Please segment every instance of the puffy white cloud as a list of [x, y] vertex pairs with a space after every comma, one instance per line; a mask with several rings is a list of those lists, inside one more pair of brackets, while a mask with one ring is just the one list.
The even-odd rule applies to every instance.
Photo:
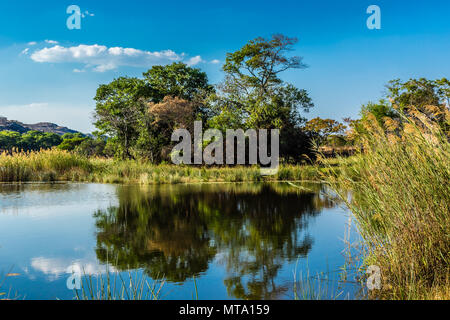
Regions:
[[[31, 54], [32, 61], [43, 63], [81, 63], [97, 72], [103, 72], [115, 69], [122, 66], [135, 67], [149, 67], [153, 65], [158, 65], [171, 63], [177, 61], [183, 61], [185, 57], [184, 53], [178, 54], [171, 50], [158, 51], [154, 52], [146, 51], [132, 48], [112, 47], [108, 47], [101, 45], [89, 45], [81, 44], [81, 45], [69, 47], [58, 45], [37, 50]], [[187, 60], [186, 63], [192, 66], [204, 62], [200, 56], [196, 56]]]
[[220, 60], [216, 59], [215, 59], [210, 62], [213, 64], [219, 64], [220, 62]]
[[[37, 257], [31, 259], [31, 267], [35, 270], [41, 272], [47, 276], [48, 276], [48, 280], [53, 281], [65, 275], [68, 276], [74, 272], [79, 273], [83, 276], [84, 275], [97, 275], [101, 274], [106, 273], [106, 266], [102, 265], [95, 261], [91, 261], [87, 259], [72, 261], [68, 259], [60, 258], [53, 258]], [[113, 266], [109, 266], [109, 272], [115, 272], [117, 271]]]
[[46, 43], [51, 44], [58, 44], [58, 41], [52, 40], [45, 40]]
[[37, 44], [37, 42], [33, 41], [28, 43], [29, 46], [33, 46]]
[[185, 63], [190, 66], [194, 66], [200, 63], [204, 62], [202, 58], [200, 57], [202, 56], [196, 56], [191, 58]]

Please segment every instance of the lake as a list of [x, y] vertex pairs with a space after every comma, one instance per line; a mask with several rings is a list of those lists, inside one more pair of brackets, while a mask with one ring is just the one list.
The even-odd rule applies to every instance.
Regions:
[[345, 239], [352, 241], [358, 236], [353, 228], [349, 231], [349, 214], [340, 204], [327, 196], [325, 187], [319, 184], [302, 184], [297, 186], [286, 183], [239, 183], [145, 186], [61, 183], [47, 184], [0, 185], [0, 281], [5, 280], [0, 290], [24, 299], [74, 299], [74, 292], [68, 288], [66, 282], [75, 266], [83, 269], [83, 274], [98, 277], [109, 271], [127, 275], [145, 276], [151, 279], [164, 279], [165, 283], [161, 291], [161, 299], [192, 299], [197, 293], [199, 299], [294, 299], [294, 290], [310, 282], [322, 298], [355, 299], [362, 292], [354, 280], [345, 250], [348, 245]]

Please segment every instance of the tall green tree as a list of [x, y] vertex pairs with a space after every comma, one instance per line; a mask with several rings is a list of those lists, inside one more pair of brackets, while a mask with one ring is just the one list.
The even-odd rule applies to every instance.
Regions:
[[[191, 67], [183, 63], [179, 62], [164, 66], [155, 66], [143, 74], [145, 86], [147, 87], [149, 94], [147, 98], [148, 103], [147, 114], [140, 123], [139, 136], [137, 143], [137, 147], [139, 154], [155, 162], [159, 162], [166, 159], [165, 150], [171, 147], [171, 134], [177, 127], [177, 123], [190, 123], [194, 119], [207, 121], [208, 113], [205, 101], [208, 96], [214, 92], [214, 87], [209, 84], [207, 74], [199, 69]], [[177, 121], [169, 120], [170, 117], [161, 118], [162, 113], [168, 115], [169, 113], [173, 116], [176, 114]], [[190, 105], [187, 109], [182, 106]], [[162, 110], [166, 110], [166, 112], [161, 113]]]
[[170, 142], [170, 131], [165, 122], [156, 121], [157, 116], [148, 105], [162, 103], [165, 97], [179, 98], [194, 103], [193, 114], [186, 114], [186, 118], [196, 117], [201, 118], [206, 118], [206, 111], [203, 101], [207, 95], [215, 90], [208, 82], [207, 74], [198, 69], [190, 67], [183, 63], [174, 63], [166, 66], [154, 66], [143, 74], [143, 79], [123, 77], [116, 79], [110, 83], [99, 87], [95, 99], [96, 103], [95, 124], [100, 134], [109, 136], [107, 150], [115, 149], [117, 154], [124, 158], [128, 158], [137, 155], [156, 162], [161, 161], [161, 149]]
[[214, 90], [213, 86], [209, 84], [207, 75], [198, 68], [193, 68], [181, 62], [177, 62], [172, 64], [164, 66], [154, 66], [143, 74], [145, 83], [147, 85], [151, 92], [149, 97], [151, 102], [158, 103], [162, 101], [167, 96], [178, 97], [190, 101], [194, 100], [198, 96], [208, 94]]
[[0, 134], [0, 151], [10, 151], [14, 148], [19, 148], [20, 144], [21, 134], [17, 132], [11, 131], [1, 131]]
[[148, 88], [142, 80], [136, 78], [120, 77], [106, 85], [101, 85], [98, 89], [95, 97], [96, 107], [94, 117], [96, 121], [95, 125], [99, 130], [100, 134], [104, 134], [116, 138], [117, 144], [117, 154], [124, 158], [130, 158], [131, 154], [130, 150], [134, 144], [139, 135], [138, 127], [138, 121], [145, 116], [146, 109], [143, 97], [148, 96], [149, 92]]
[[298, 161], [302, 153], [308, 153], [308, 139], [300, 127], [305, 120], [301, 115], [302, 111], [309, 111], [314, 105], [306, 90], [299, 89], [292, 85], [283, 81], [280, 76], [283, 72], [292, 69], [301, 69], [306, 68], [301, 57], [289, 55], [298, 40], [282, 35], [274, 35], [270, 39], [258, 38], [250, 41], [238, 51], [228, 54], [223, 69], [226, 75], [223, 83], [218, 87], [220, 91], [211, 102], [212, 116], [210, 122], [212, 126], [225, 124], [228, 120], [233, 126], [244, 128], [265, 129], [281, 129], [280, 151], [282, 156]]
[[89, 138], [80, 133], [67, 133], [62, 136], [62, 142], [58, 145], [58, 149], [62, 150], [71, 151], [72, 151], [84, 141]]

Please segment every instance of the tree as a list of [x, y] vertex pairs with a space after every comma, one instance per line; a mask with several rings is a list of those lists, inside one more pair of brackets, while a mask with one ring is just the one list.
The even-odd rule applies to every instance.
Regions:
[[284, 82], [277, 76], [284, 71], [295, 68], [305, 68], [306, 65], [302, 63], [302, 58], [297, 56], [288, 57], [284, 54], [292, 50], [292, 46], [299, 40], [292, 38], [277, 34], [273, 35], [271, 39], [265, 39], [261, 37], [252, 40], [239, 50], [233, 53], [228, 53], [226, 59], [223, 69], [226, 73], [228, 82], [232, 82], [236, 89], [244, 91], [247, 95], [252, 94], [262, 97], [270, 94], [278, 89], [276, 88]]
[[139, 123], [139, 137], [136, 144], [136, 148], [140, 156], [147, 158], [154, 162], [158, 162], [165, 158], [166, 150], [171, 144], [170, 138], [173, 130], [179, 127], [185, 127], [193, 123], [194, 119], [207, 120], [207, 110], [205, 104], [205, 100], [209, 94], [214, 92], [213, 86], [208, 83], [208, 78], [206, 74], [198, 69], [190, 67], [183, 63], [172, 63], [174, 64], [163, 66], [155, 66], [143, 74], [145, 83], [149, 94], [146, 98], [148, 104], [146, 113]]
[[29, 132], [23, 133], [18, 144], [20, 149], [28, 151], [31, 150], [37, 151], [41, 149], [49, 149], [60, 144], [62, 140], [60, 136], [54, 133], [46, 133], [38, 131], [27, 131]]
[[148, 107], [148, 103], [159, 104], [164, 102], [165, 97], [177, 98], [190, 102], [195, 106], [189, 114], [184, 114], [187, 120], [193, 117], [200, 118], [207, 118], [203, 99], [213, 91], [213, 87], [209, 85], [207, 75], [198, 69], [192, 68], [182, 63], [174, 63], [166, 66], [155, 66], [143, 74], [144, 79], [130, 78], [123, 77], [116, 79], [109, 84], [99, 86], [95, 99], [96, 101], [95, 124], [100, 131], [100, 134], [109, 136], [106, 149], [116, 149], [116, 154], [124, 158], [139, 156], [154, 161], [160, 161], [162, 145], [170, 143], [170, 135], [167, 131], [162, 122], [155, 120], [158, 115], [151, 112]]
[[445, 78], [434, 80], [430, 80], [423, 78], [418, 79], [413, 79], [403, 82], [399, 79], [392, 80], [386, 87], [388, 91], [387, 96], [391, 100], [393, 104], [397, 105], [402, 108], [408, 108], [410, 105], [420, 109], [428, 105], [439, 106], [450, 105], [450, 81]]
[[55, 133], [47, 132], [40, 135], [39, 135], [37, 143], [38, 143], [39, 147], [39, 149], [49, 149], [59, 145], [63, 140], [61, 136]]
[[323, 119], [319, 117], [309, 120], [305, 125], [305, 130], [311, 132], [313, 137], [318, 141], [321, 146], [328, 141], [330, 137], [334, 136], [338, 136], [343, 134], [346, 127], [345, 125], [335, 120], [331, 119]]
[[160, 103], [166, 96], [177, 97], [190, 101], [194, 100], [197, 96], [202, 95], [204, 96], [213, 91], [213, 86], [209, 85], [207, 75], [199, 69], [190, 67], [183, 63], [180, 62], [169, 65], [163, 66], [154, 66], [143, 74], [145, 83], [151, 92], [150, 95], [150, 101], [154, 103]]
[[72, 151], [80, 144], [88, 138], [83, 135], [84, 134], [78, 133], [67, 133], [62, 136], [62, 142], [58, 145], [58, 149], [62, 150], [71, 151]]
[[149, 91], [142, 80], [135, 78], [120, 77], [109, 84], [100, 86], [97, 90], [95, 98], [96, 106], [94, 117], [96, 121], [95, 126], [99, 129], [101, 134], [105, 134], [116, 138], [118, 145], [117, 153], [123, 158], [131, 158], [130, 149], [135, 142], [139, 134], [138, 129], [138, 121], [144, 117], [146, 111], [145, 104], [142, 98], [148, 96]]
[[104, 150], [106, 146], [106, 140], [100, 138], [96, 139], [88, 138], [84, 140], [79, 144], [79, 145], [74, 148], [75, 152], [84, 156], [89, 157], [94, 157], [94, 156], [98, 157], [105, 156], [105, 154]]
[[21, 134], [17, 132], [9, 131], [2, 131], [0, 134], [0, 150], [10, 151], [13, 149], [28, 151], [32, 150], [37, 151], [41, 149], [49, 149], [54, 147], [60, 144], [62, 140], [60, 136], [54, 133], [49, 132], [31, 131]]
[[174, 130], [181, 128], [187, 129], [193, 134], [193, 125], [196, 118], [195, 112], [196, 108], [195, 103], [187, 100], [176, 97], [166, 96], [161, 103], [148, 103], [148, 112], [152, 120], [150, 125], [152, 133], [150, 138], [152, 138], [150, 148], [154, 160], [160, 161], [168, 158], [172, 144], [171, 137]]
[[12, 151], [13, 148], [18, 148], [19, 146], [20, 141], [21, 137], [20, 133], [13, 131], [1, 131], [0, 134], [0, 151]]
[[287, 53], [293, 50], [293, 45], [297, 42], [297, 38], [291, 38], [281, 35], [275, 35], [270, 39], [258, 38], [251, 41], [239, 50], [228, 54], [223, 69], [226, 74], [224, 82], [218, 88], [220, 92], [210, 99], [211, 118], [209, 124], [223, 130], [224, 125], [229, 121], [234, 127], [260, 129], [280, 129], [280, 151], [282, 156], [298, 161], [302, 154], [309, 153], [309, 149], [306, 135], [302, 132], [301, 124], [306, 120], [300, 115], [300, 111], [309, 111], [314, 105], [306, 90], [299, 89], [290, 84], [284, 82], [280, 77], [281, 72], [291, 69], [301, 69], [307, 67], [302, 62], [302, 58], [297, 56], [288, 56]]

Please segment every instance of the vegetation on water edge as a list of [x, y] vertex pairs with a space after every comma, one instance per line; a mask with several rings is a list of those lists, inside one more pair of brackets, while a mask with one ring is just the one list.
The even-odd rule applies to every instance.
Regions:
[[78, 154], [60, 150], [53, 149], [38, 151], [5, 153], [0, 154], [0, 182], [53, 182], [62, 181], [83, 182], [116, 183], [161, 184], [170, 183], [219, 182], [268, 181], [285, 181], [316, 180], [320, 178], [319, 172], [323, 173], [329, 169], [320, 165], [281, 165], [277, 174], [272, 176], [262, 176], [258, 166], [214, 167], [188, 166], [190, 165], [179, 166], [168, 164], [154, 165], [148, 162], [136, 160], [118, 160], [102, 158], [89, 158]]
[[[334, 189], [348, 205], [356, 218], [359, 230], [365, 242], [365, 265], [376, 265], [381, 268], [382, 288], [374, 296], [389, 299], [450, 299], [450, 149], [449, 136], [450, 112], [444, 107], [422, 106], [422, 112], [415, 108], [409, 107], [407, 113], [400, 112], [397, 119], [386, 117], [380, 121], [372, 114], [367, 114], [367, 119], [360, 123], [362, 129], [358, 137], [364, 146], [364, 152], [342, 163], [339, 167], [339, 172], [333, 172], [332, 166], [327, 177]], [[351, 198], [347, 193], [350, 189], [352, 193]]]

